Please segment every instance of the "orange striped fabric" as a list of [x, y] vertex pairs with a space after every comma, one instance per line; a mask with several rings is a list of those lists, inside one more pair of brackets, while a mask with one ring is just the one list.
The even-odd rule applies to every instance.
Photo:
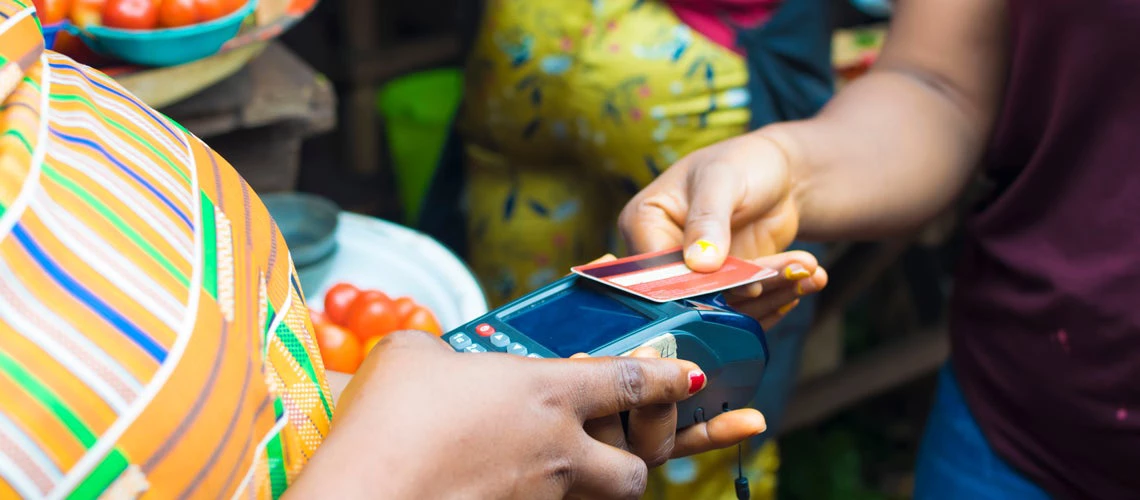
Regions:
[[107, 76], [45, 50], [31, 0], [0, 0], [0, 269], [0, 498], [116, 498], [279, 497], [329, 431], [333, 404], [296, 276], [285, 243], [259, 199], [228, 164], [191, 134], [136, 99]]

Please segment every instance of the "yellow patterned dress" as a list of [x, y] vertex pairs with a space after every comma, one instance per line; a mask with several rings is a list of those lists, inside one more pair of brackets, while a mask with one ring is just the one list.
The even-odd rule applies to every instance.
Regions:
[[670, 8], [659, 1], [631, 0], [491, 0], [468, 67], [466, 99], [459, 125], [466, 143], [468, 176], [469, 253], [473, 270], [481, 278], [492, 303], [500, 304], [552, 281], [573, 266], [609, 251], [614, 240], [610, 231], [624, 202], [687, 152], [743, 133], [749, 127], [748, 71], [740, 55], [707, 39], [678, 20]]
[[[659, 0], [488, 0], [481, 28], [467, 68], [466, 100], [458, 124], [465, 142], [467, 175], [466, 198], [469, 261], [493, 305], [500, 305], [548, 283], [566, 273], [571, 266], [621, 248], [613, 231], [618, 213], [630, 197], [686, 153], [748, 131], [750, 119], [748, 69], [742, 55], [712, 41], [680, 21], [671, 8]], [[655, 474], [648, 498], [689, 499], [732, 498], [737, 453], [735, 449], [671, 462]], [[770, 442], [758, 453], [746, 455], [746, 472], [751, 479], [754, 498], [772, 497], [778, 458], [774, 442]]]
[[29, 0], [0, 0], [0, 275], [0, 498], [272, 498], [279, 497], [329, 431], [333, 404], [288, 250], [262, 204], [232, 168], [194, 136], [137, 100], [107, 76], [45, 50], [34, 10]]

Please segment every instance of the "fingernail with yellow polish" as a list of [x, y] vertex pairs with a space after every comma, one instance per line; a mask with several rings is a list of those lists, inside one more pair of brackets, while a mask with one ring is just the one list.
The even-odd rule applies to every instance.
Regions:
[[715, 244], [707, 240], [702, 239], [697, 241], [691, 245], [686, 252], [686, 259], [701, 258], [715, 258], [718, 253], [718, 249]]
[[799, 280], [807, 278], [811, 276], [811, 273], [806, 270], [802, 264], [790, 264], [785, 270], [785, 277], [789, 280]]
[[796, 282], [796, 291], [797, 295], [802, 296], [817, 292], [818, 289], [814, 281], [807, 279]]
[[791, 302], [778, 309], [778, 314], [785, 315], [789, 313], [797, 304], [797, 302]]

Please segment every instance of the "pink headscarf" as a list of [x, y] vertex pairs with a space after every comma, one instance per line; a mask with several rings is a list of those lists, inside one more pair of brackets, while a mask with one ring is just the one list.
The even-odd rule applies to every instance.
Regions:
[[724, 21], [725, 17], [738, 27], [756, 27], [768, 20], [783, 0], [664, 0], [671, 6], [678, 17], [689, 26], [715, 42], [731, 49], [739, 51], [735, 44], [735, 29]]

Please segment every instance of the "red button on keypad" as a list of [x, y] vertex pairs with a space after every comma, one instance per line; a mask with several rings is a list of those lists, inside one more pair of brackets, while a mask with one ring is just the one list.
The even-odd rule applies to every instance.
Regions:
[[495, 328], [487, 323], [483, 323], [476, 326], [474, 331], [480, 336], [485, 337], [489, 337], [496, 332]]

